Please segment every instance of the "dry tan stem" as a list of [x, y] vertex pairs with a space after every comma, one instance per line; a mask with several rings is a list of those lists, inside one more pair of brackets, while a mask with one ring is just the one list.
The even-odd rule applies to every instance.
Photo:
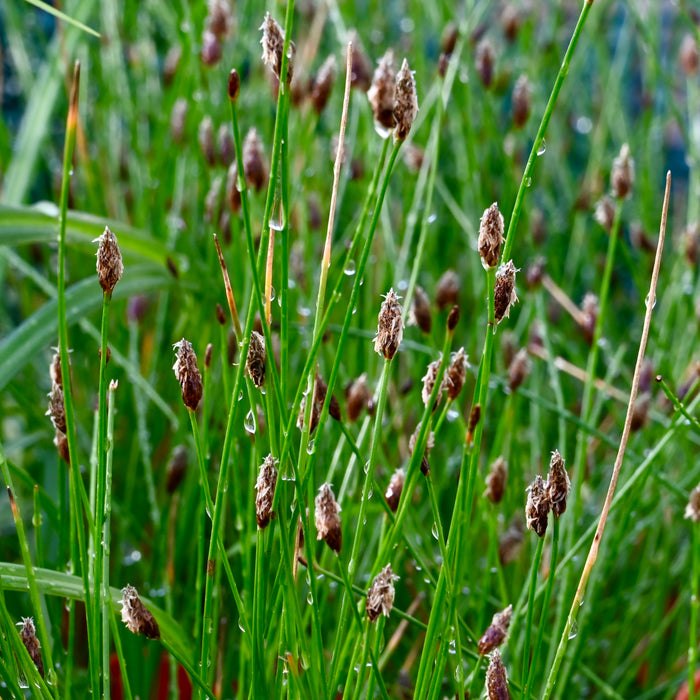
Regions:
[[544, 274], [542, 278], [542, 285], [560, 305], [564, 310], [568, 312], [577, 324], [582, 327], [586, 326], [588, 322], [588, 318], [581, 310], [557, 284], [552, 279], [548, 274]]
[[216, 234], [214, 234], [214, 240], [222, 272], [227, 300], [236, 333], [239, 339], [242, 337], [242, 331], [238, 314], [226, 265], [220, 245]]
[[271, 295], [272, 285], [273, 263], [274, 255], [275, 229], [270, 226], [270, 233], [268, 243], [268, 247], [266, 263], [266, 270], [264, 298], [265, 315], [268, 326], [270, 325], [271, 319]]
[[613, 499], [631, 428], [634, 405], [638, 391], [640, 376], [650, 328], [652, 312], [656, 301], [656, 290], [666, 230], [668, 207], [670, 195], [671, 175], [669, 170], [667, 174], [659, 237], [649, 291], [646, 302], [646, 311], [641, 339], [634, 373], [625, 423], [606, 498], [601, 513], [598, 525], [580, 579], [569, 616], [569, 623], [583, 598], [589, 577], [598, 555], [600, 545]]

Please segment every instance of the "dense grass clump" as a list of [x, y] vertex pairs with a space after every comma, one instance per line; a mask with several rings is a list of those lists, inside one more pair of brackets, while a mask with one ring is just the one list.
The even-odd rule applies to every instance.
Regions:
[[0, 463], [6, 494], [0, 512], [0, 696], [5, 697], [399, 698], [694, 698], [700, 586], [698, 364], [700, 193], [700, 15], [691, 3], [579, 2], [349, 3], [291, 0], [282, 7], [224, 0], [166, 3], [80, 0], [49, 13], [17, 1], [0, 7], [4, 73], [0, 138]]

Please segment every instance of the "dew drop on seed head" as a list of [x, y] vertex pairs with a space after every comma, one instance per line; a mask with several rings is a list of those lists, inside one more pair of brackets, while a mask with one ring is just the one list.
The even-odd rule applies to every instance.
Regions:
[[540, 143], [537, 150], [537, 156], [539, 156], [543, 155], [546, 151], [546, 142], [544, 138], [543, 138]]

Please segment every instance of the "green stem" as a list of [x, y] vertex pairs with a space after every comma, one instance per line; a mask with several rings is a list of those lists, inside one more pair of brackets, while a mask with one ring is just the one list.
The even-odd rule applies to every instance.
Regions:
[[[529, 587], [528, 603], [525, 630], [525, 637], [522, 655], [522, 684], [524, 688], [524, 698], [527, 700], [529, 694], [526, 685], [531, 672], [530, 653], [530, 649], [532, 629], [532, 624], [534, 616], [535, 596], [537, 585], [537, 579], [544, 545], [545, 537], [543, 536], [538, 538], [537, 546], [531, 570], [531, 575]], [[543, 616], [547, 612], [543, 609]]]
[[504, 261], [508, 262], [515, 237], [515, 233], [519, 220], [525, 193], [527, 189], [531, 184], [531, 177], [537, 155], [544, 138], [550, 120], [554, 110], [559, 93], [569, 70], [570, 63], [590, 10], [593, 4], [593, 0], [585, 0], [582, 9], [558, 73], [530, 152], [528, 159], [519, 187], [509, 223], [502, 255]]
[[688, 694], [689, 700], [695, 700], [696, 696], [695, 685], [695, 675], [697, 663], [697, 636], [700, 602], [699, 596], [700, 592], [700, 532], [698, 524], [692, 524], [692, 565], [691, 598], [690, 597], [691, 611], [688, 658]]

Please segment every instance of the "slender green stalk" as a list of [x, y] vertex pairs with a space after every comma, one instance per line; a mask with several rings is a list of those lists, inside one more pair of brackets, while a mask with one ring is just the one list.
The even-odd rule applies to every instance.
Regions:
[[[539, 654], [544, 637], [544, 633], [554, 581], [558, 555], [559, 535], [559, 518], [553, 517], [553, 533], [551, 557], [549, 567], [549, 573], [545, 590], [535, 644], [524, 684], [523, 696], [524, 700], [529, 700], [531, 694], [534, 675], [537, 671], [538, 666]], [[534, 604], [534, 597], [531, 590], [529, 606]], [[527, 655], [523, 655], [523, 659], [527, 659]]]
[[[526, 684], [531, 672], [530, 646], [531, 642], [532, 624], [534, 616], [535, 596], [537, 585], [537, 579], [545, 540], [544, 536], [538, 538], [538, 541], [531, 570], [531, 577], [529, 587], [528, 602], [525, 629], [525, 636], [522, 655], [522, 684], [524, 688], [524, 697], [528, 698], [528, 692]], [[546, 611], [543, 608], [543, 615]]]
[[48, 680], [54, 687], [53, 691], [57, 698], [58, 690], [56, 686], [57, 678], [53, 660], [51, 639], [48, 635], [46, 623], [44, 618], [42, 602], [37, 585], [23, 522], [15, 496], [16, 492], [2, 445], [0, 443], [0, 469], [5, 480], [12, 513], [17, 532], [20, 549], [27, 577], [27, 582], [40, 642], [42, 646], [48, 672]]
[[694, 522], [691, 527], [692, 533], [692, 550], [691, 554], [692, 564], [691, 593], [690, 603], [691, 609], [688, 656], [688, 694], [689, 700], [695, 700], [696, 696], [695, 683], [695, 676], [697, 664], [697, 636], [699, 619], [700, 603], [700, 526]]
[[593, 4], [593, 0], [584, 0], [581, 12], [558, 73], [531, 149], [525, 169], [522, 176], [509, 222], [502, 254], [502, 260], [508, 261], [510, 256], [526, 190], [531, 184], [531, 178], [537, 156], [544, 139], [547, 128], [554, 111], [555, 106], [564, 81], [569, 71], [570, 63], [583, 30], [588, 15]]

